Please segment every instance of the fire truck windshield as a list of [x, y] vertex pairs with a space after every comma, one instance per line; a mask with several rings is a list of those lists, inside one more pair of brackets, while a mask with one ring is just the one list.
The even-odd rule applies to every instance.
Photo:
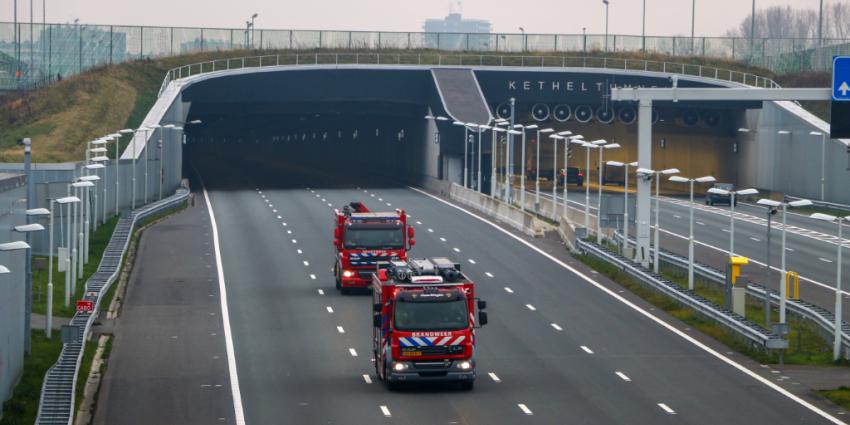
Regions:
[[396, 304], [394, 315], [395, 326], [396, 330], [409, 331], [454, 330], [465, 329], [468, 325], [468, 313], [466, 300], [462, 298], [446, 301], [442, 300], [430, 301], [419, 300], [415, 301], [408, 301], [402, 298]]
[[352, 226], [346, 229], [343, 242], [346, 249], [400, 249], [404, 247], [404, 235], [401, 226]]

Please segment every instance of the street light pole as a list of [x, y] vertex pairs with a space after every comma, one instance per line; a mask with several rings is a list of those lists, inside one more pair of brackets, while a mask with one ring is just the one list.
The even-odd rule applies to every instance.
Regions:
[[49, 226], [49, 250], [48, 275], [46, 309], [46, 318], [45, 335], [47, 339], [51, 339], [52, 327], [52, 320], [53, 288], [53, 262], [54, 240], [54, 205], [56, 201], [55, 199], [50, 199], [49, 204], [50, 209]]
[[[536, 149], [536, 160], [535, 183], [535, 212], [539, 214], [540, 208], [540, 151], [541, 139], [540, 137], [541, 133], [552, 133], [554, 130], [550, 128], [542, 129], [537, 128]], [[555, 168], [557, 168], [557, 140], [555, 146], [555, 154], [554, 156]], [[557, 206], [557, 199], [553, 197], [553, 205]], [[556, 185], [557, 180], [553, 180], [553, 185]], [[557, 208], [553, 208], [553, 214], [556, 209]]]
[[602, 0], [604, 5], [605, 5], [605, 31], [604, 50], [607, 54], [608, 50], [608, 28], [609, 6], [609, 0]]
[[655, 194], [656, 192], [655, 207], [655, 227], [654, 231], [655, 247], [653, 263], [654, 273], [659, 274], [659, 256], [661, 247], [660, 242], [660, 181], [662, 175], [674, 175], [680, 173], [679, 169], [673, 168], [655, 172], [656, 180], [656, 187]]
[[643, 0], [642, 17], [642, 49], [645, 53], [646, 49], [646, 31], [645, 33], [646, 25], [646, 0]]
[[601, 245], [602, 241], [601, 220], [601, 203], [602, 195], [603, 173], [603, 162], [604, 150], [607, 149], [619, 148], [621, 146], [617, 143], [603, 144], [600, 143], [606, 143], [603, 139], [592, 143], [597, 144], [599, 151], [598, 193], [597, 212], [597, 244]]
[[844, 217], [840, 217], [819, 213], [815, 213], [810, 216], [815, 219], [836, 223], [838, 227], [837, 260], [834, 317], [833, 361], [839, 360], [841, 352], [842, 318], [842, 272], [843, 222], [846, 220], [850, 220], [850, 216]]
[[692, 21], [691, 42], [691, 53], [693, 56], [694, 49], [695, 43], [694, 45], [695, 37], [695, 4], [696, 0], [692, 0]]
[[564, 136], [557, 134], [553, 134], [548, 137], [552, 139], [553, 145], [553, 168], [552, 181], [553, 185], [552, 192], [553, 214], [553, 219], [557, 219], [557, 204], [558, 206], [557, 195], [558, 170], [557, 163], [557, 148], [559, 140], [565, 140]]
[[820, 169], [821, 173], [820, 182], [820, 200], [825, 201], [825, 155], [826, 157], [825, 149], [827, 138], [826, 133], [821, 131], [812, 131], [808, 134], [815, 136], [821, 136], [821, 164]]
[[694, 221], [694, 183], [708, 183], [713, 182], [717, 179], [711, 176], [706, 176], [694, 179], [677, 176], [673, 176], [668, 179], [674, 182], [689, 183], [690, 191], [689, 220], [688, 257], [689, 255], [688, 270], [688, 290], [694, 290], [694, 235], [693, 231]]

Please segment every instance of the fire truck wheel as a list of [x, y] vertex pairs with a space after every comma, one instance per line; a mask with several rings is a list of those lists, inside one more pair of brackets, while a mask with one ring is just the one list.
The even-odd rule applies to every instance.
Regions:
[[474, 389], [474, 381], [462, 381], [460, 384], [462, 390], [466, 391], [470, 391]]
[[397, 382], [393, 382], [389, 380], [389, 374], [390, 376], [389, 368], [387, 365], [384, 369], [384, 381], [388, 390], [391, 391], [397, 391], [399, 388], [400, 384]]

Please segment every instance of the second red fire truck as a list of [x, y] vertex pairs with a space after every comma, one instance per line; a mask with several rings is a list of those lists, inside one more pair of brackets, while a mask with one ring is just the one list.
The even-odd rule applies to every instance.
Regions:
[[[472, 389], [476, 378], [475, 365], [475, 329], [487, 323], [486, 302], [475, 298], [474, 284], [460, 269], [460, 265], [444, 257], [380, 263], [372, 278], [373, 296], [373, 356], [377, 375], [391, 389], [404, 382], [443, 381], [457, 382], [466, 390]], [[479, 310], [477, 320], [474, 313], [476, 306]]]
[[407, 260], [407, 253], [415, 243], [413, 227], [408, 225], [406, 212], [400, 208], [390, 212], [372, 212], [361, 202], [352, 202], [341, 210], [335, 210], [334, 244], [336, 255], [333, 268], [337, 289], [344, 293], [356, 288], [368, 288], [371, 283], [371, 276], [378, 262], [403, 261]]

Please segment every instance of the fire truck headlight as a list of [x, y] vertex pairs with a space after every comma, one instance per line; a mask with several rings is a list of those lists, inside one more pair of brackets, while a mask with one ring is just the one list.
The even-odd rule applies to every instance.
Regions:
[[401, 362], [395, 362], [393, 365], [393, 370], [396, 371], [403, 371], [407, 369], [408, 367], [407, 363]]
[[462, 361], [458, 363], [458, 367], [463, 370], [468, 370], [472, 368], [472, 363], [469, 361]]
[[343, 273], [343, 277], [346, 278], [350, 278], [354, 276], [355, 275], [354, 271], [348, 270], [344, 270]]

